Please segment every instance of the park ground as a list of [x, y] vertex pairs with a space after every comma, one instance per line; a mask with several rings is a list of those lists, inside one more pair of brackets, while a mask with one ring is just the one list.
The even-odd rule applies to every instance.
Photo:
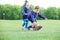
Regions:
[[[32, 28], [30, 31], [26, 30], [22, 30], [21, 27], [23, 26], [21, 26], [23, 21], [21, 20], [0, 20], [0, 40], [60, 40], [60, 20], [38, 20], [38, 23], [42, 25], [43, 26], [41, 30], [37, 31], [33, 31]], [[29, 21], [29, 26], [31, 24]]]

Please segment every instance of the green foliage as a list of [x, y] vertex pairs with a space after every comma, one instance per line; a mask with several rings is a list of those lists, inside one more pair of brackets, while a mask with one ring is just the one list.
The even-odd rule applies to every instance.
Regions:
[[[23, 6], [13, 5], [8, 5], [10, 4], [1, 5], [0, 3], [0, 19], [2, 19], [13, 20], [17, 20], [22, 19], [22, 13], [21, 13]], [[40, 8], [40, 13], [49, 19], [60, 19], [60, 8], [52, 7], [50, 7], [46, 9], [42, 8]], [[32, 5], [30, 5], [30, 9], [31, 11], [34, 10], [34, 6]], [[38, 16], [37, 19], [40, 19]]]
[[4, 12], [3, 7], [4, 9], [3, 5], [0, 5], [0, 19], [4, 18], [3, 17], [3, 10]]
[[59, 18], [57, 19], [60, 19], [60, 8], [58, 8], [58, 14]]
[[[17, 19], [21, 19], [22, 18], [21, 15], [21, 10], [22, 10], [21, 6], [14, 5], [14, 6], [7, 4], [6, 5], [2, 5], [4, 6], [0, 5], [0, 13], [1, 15], [0, 16], [4, 16], [3, 14], [5, 14], [5, 20], [6, 19], [11, 20], [9, 19], [14, 19], [12, 20]], [[0, 17], [2, 20], [3, 18], [4, 17]]]
[[34, 10], [34, 6], [32, 5], [30, 5], [30, 9], [31, 11]]
[[58, 19], [59, 15], [58, 17], [58, 9], [55, 7], [52, 7], [48, 8], [45, 12], [45, 16], [50, 19]]

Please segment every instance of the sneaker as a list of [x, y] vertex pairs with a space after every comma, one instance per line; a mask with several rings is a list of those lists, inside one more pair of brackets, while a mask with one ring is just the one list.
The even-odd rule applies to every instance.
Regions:
[[22, 30], [24, 30], [24, 27], [22, 27]]
[[27, 28], [27, 30], [30, 30], [30, 28]]

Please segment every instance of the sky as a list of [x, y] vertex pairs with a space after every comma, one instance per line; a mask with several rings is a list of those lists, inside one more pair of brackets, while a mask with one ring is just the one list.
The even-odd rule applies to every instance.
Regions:
[[[59, 8], [60, 6], [60, 0], [28, 0], [28, 2], [30, 5], [39, 6], [45, 8], [51, 7], [55, 7]], [[18, 5], [22, 6], [24, 4], [25, 0], [0, 0], [0, 4], [9, 4], [14, 5]]]

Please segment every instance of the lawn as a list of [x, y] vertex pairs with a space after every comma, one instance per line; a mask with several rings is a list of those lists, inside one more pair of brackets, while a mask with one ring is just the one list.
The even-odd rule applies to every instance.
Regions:
[[[0, 40], [60, 40], [60, 20], [38, 20], [38, 23], [42, 25], [44, 27], [42, 29], [38, 31], [34, 31], [31, 29], [30, 31], [26, 30], [22, 30], [21, 27], [23, 21], [21, 20], [0, 20]], [[29, 26], [31, 24], [29, 21]]]

